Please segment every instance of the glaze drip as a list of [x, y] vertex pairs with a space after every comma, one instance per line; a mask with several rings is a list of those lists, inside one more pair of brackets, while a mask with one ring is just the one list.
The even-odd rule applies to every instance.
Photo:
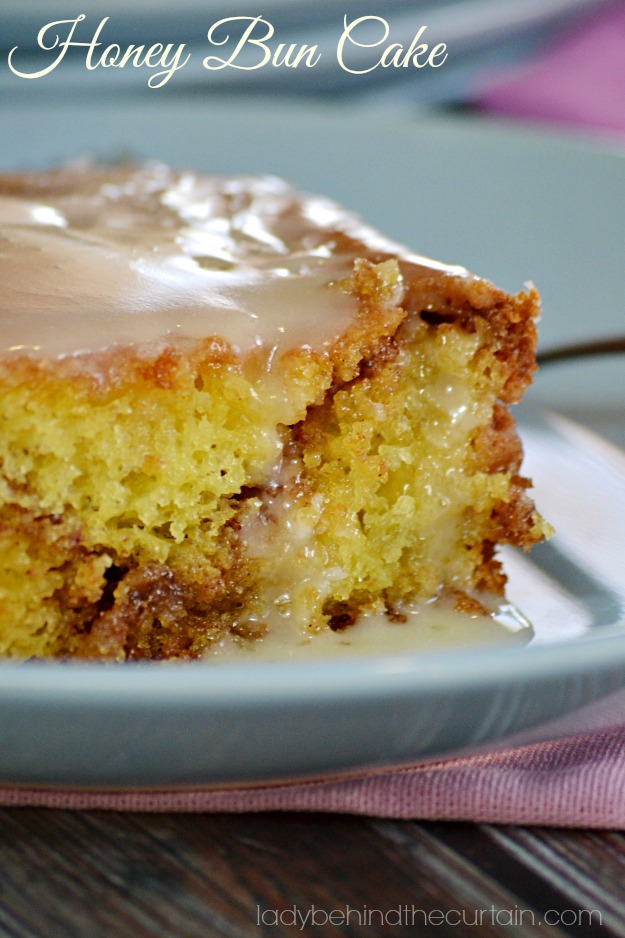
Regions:
[[198, 177], [156, 164], [138, 169], [74, 170], [44, 176], [0, 177], [0, 308], [5, 354], [20, 353], [56, 358], [104, 350], [116, 345], [142, 345], [175, 336], [196, 339], [219, 336], [243, 354], [258, 348], [282, 351], [297, 347], [328, 348], [348, 329], [357, 313], [357, 300], [337, 285], [351, 274], [356, 257], [398, 256], [427, 269], [427, 274], [466, 272], [410, 255], [325, 198], [304, 196], [274, 177]]

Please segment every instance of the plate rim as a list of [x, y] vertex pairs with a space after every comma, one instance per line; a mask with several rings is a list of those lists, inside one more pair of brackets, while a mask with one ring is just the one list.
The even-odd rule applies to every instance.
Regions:
[[[245, 709], [254, 706], [277, 707], [294, 701], [303, 706], [310, 703], [351, 702], [432, 696], [478, 689], [487, 693], [508, 680], [513, 686], [592, 674], [597, 678], [625, 667], [625, 631], [619, 625], [610, 625], [590, 634], [551, 645], [490, 647], [474, 646], [442, 651], [397, 654], [315, 662], [238, 663], [206, 664], [202, 662], [174, 663], [127, 663], [121, 664], [45, 662], [0, 662], [0, 704], [28, 705], [34, 713], [43, 714], [54, 708], [84, 707], [92, 713], [127, 710], [136, 705], [144, 708], [165, 706], [174, 714], [193, 712], [205, 716], [216, 703]], [[420, 122], [419, 133], [427, 133], [429, 129], [461, 139], [466, 134], [510, 142], [522, 139], [540, 147], [573, 148], [603, 159], [618, 159], [625, 168], [625, 151], [598, 136], [515, 126], [500, 121], [435, 119]], [[338, 110], [327, 117], [330, 127], [340, 118]], [[272, 112], [281, 116], [285, 111], [281, 105]], [[253, 106], [247, 102], [241, 110], [247, 113]], [[397, 119], [379, 117], [388, 124]], [[0, 104], [0, 114], [7, 110]]]

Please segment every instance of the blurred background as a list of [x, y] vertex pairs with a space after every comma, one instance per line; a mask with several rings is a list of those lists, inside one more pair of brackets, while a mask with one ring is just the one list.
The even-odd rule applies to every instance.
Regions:
[[[622, 0], [416, 0], [315, 0], [268, 0], [256, 6], [233, 0], [114, 0], [86, 0], [80, 7], [86, 18], [76, 25], [73, 41], [89, 42], [104, 17], [109, 17], [98, 36], [102, 48], [115, 43], [125, 50], [129, 44], [184, 43], [191, 59], [157, 90], [146, 88], [151, 72], [145, 67], [85, 68], [85, 48], [74, 48], [45, 76], [27, 81], [7, 68], [8, 51], [16, 46], [11, 64], [24, 75], [44, 69], [58, 56], [61, 47], [52, 48], [56, 33], [60, 43], [68, 36], [68, 24], [48, 29], [38, 45], [38, 33], [45, 24], [77, 17], [76, 8], [63, 0], [3, 0], [0, 17], [1, 93], [4, 100], [47, 98], [74, 100], [102, 96], [183, 95], [258, 94], [271, 100], [294, 99], [301, 105], [314, 102], [337, 107], [395, 109], [412, 115], [461, 109], [522, 120], [580, 126], [612, 134], [625, 133], [625, 5]], [[431, 49], [444, 42], [448, 55], [440, 67], [376, 66], [383, 50], [392, 43], [407, 52], [417, 32], [425, 26], [421, 39]], [[262, 40], [270, 27], [274, 30], [267, 47], [316, 47], [317, 61], [315, 66], [277, 67], [270, 61], [256, 69], [264, 50], [251, 40]], [[260, 20], [230, 66], [208, 71], [202, 61], [209, 53], [227, 60], [260, 9], [265, 23]], [[345, 23], [357, 23], [343, 46], [343, 67], [337, 60], [337, 48]], [[209, 27], [227, 20], [213, 30], [212, 44], [206, 39]]]
[[[541, 346], [548, 347], [625, 332], [625, 0], [341, 0], [264, 0], [254, 5], [245, 0], [85, 0], [78, 8], [67, 0], [2, 0], [0, 19], [0, 169], [40, 168], [82, 157], [110, 160], [154, 158], [217, 172], [275, 173], [310, 191], [322, 192], [364, 215], [371, 224], [423, 254], [468, 267], [514, 292], [531, 277], [543, 297]], [[545, 368], [529, 397], [594, 425], [625, 446], [625, 372], [621, 355]], [[417, 53], [420, 63], [438, 48], [437, 67], [402, 64], [410, 48], [426, 44], [429, 50]], [[132, 44], [144, 47], [123, 69], [112, 64]], [[151, 45], [161, 43], [154, 55], [153, 69], [140, 62]], [[159, 88], [149, 86], [169, 62], [171, 73]], [[278, 63], [303, 53], [297, 69]], [[341, 64], [336, 54], [347, 23]], [[87, 67], [88, 43], [95, 41], [91, 66]], [[97, 62], [109, 45], [107, 67]], [[63, 48], [71, 30], [76, 47]], [[267, 46], [270, 60], [259, 68]]]

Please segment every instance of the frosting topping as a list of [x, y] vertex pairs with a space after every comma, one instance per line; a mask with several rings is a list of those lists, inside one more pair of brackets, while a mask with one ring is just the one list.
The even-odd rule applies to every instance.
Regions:
[[139, 345], [178, 335], [194, 339], [220, 336], [242, 353], [261, 347], [280, 350], [306, 345], [319, 349], [330, 346], [346, 331], [357, 312], [357, 301], [337, 284], [351, 274], [355, 258], [394, 254], [434, 272], [466, 272], [407, 254], [328, 199], [303, 195], [274, 177], [223, 177], [176, 173], [159, 163], [138, 169], [77, 169], [48, 174], [0, 178], [0, 310], [5, 354], [16, 353], [56, 357], [99, 351], [117, 345]]

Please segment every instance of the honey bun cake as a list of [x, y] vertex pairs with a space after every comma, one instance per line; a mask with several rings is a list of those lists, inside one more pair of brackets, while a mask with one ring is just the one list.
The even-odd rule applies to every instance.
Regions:
[[508, 405], [519, 400], [534, 373], [538, 296], [532, 287], [514, 297], [462, 269], [424, 259], [389, 241], [328, 199], [303, 194], [276, 178], [204, 176], [152, 164], [137, 168], [76, 168], [0, 177], [0, 313], [4, 341], [0, 361], [0, 655], [23, 658], [168, 659], [202, 657], [225, 637], [244, 644], [262, 641], [277, 619], [305, 636], [348, 630], [363, 617], [377, 615], [399, 623], [408, 611], [442, 599], [468, 611], [504, 594], [505, 578], [496, 551], [502, 543], [528, 549], [550, 532], [536, 511], [521, 472], [522, 449]]

